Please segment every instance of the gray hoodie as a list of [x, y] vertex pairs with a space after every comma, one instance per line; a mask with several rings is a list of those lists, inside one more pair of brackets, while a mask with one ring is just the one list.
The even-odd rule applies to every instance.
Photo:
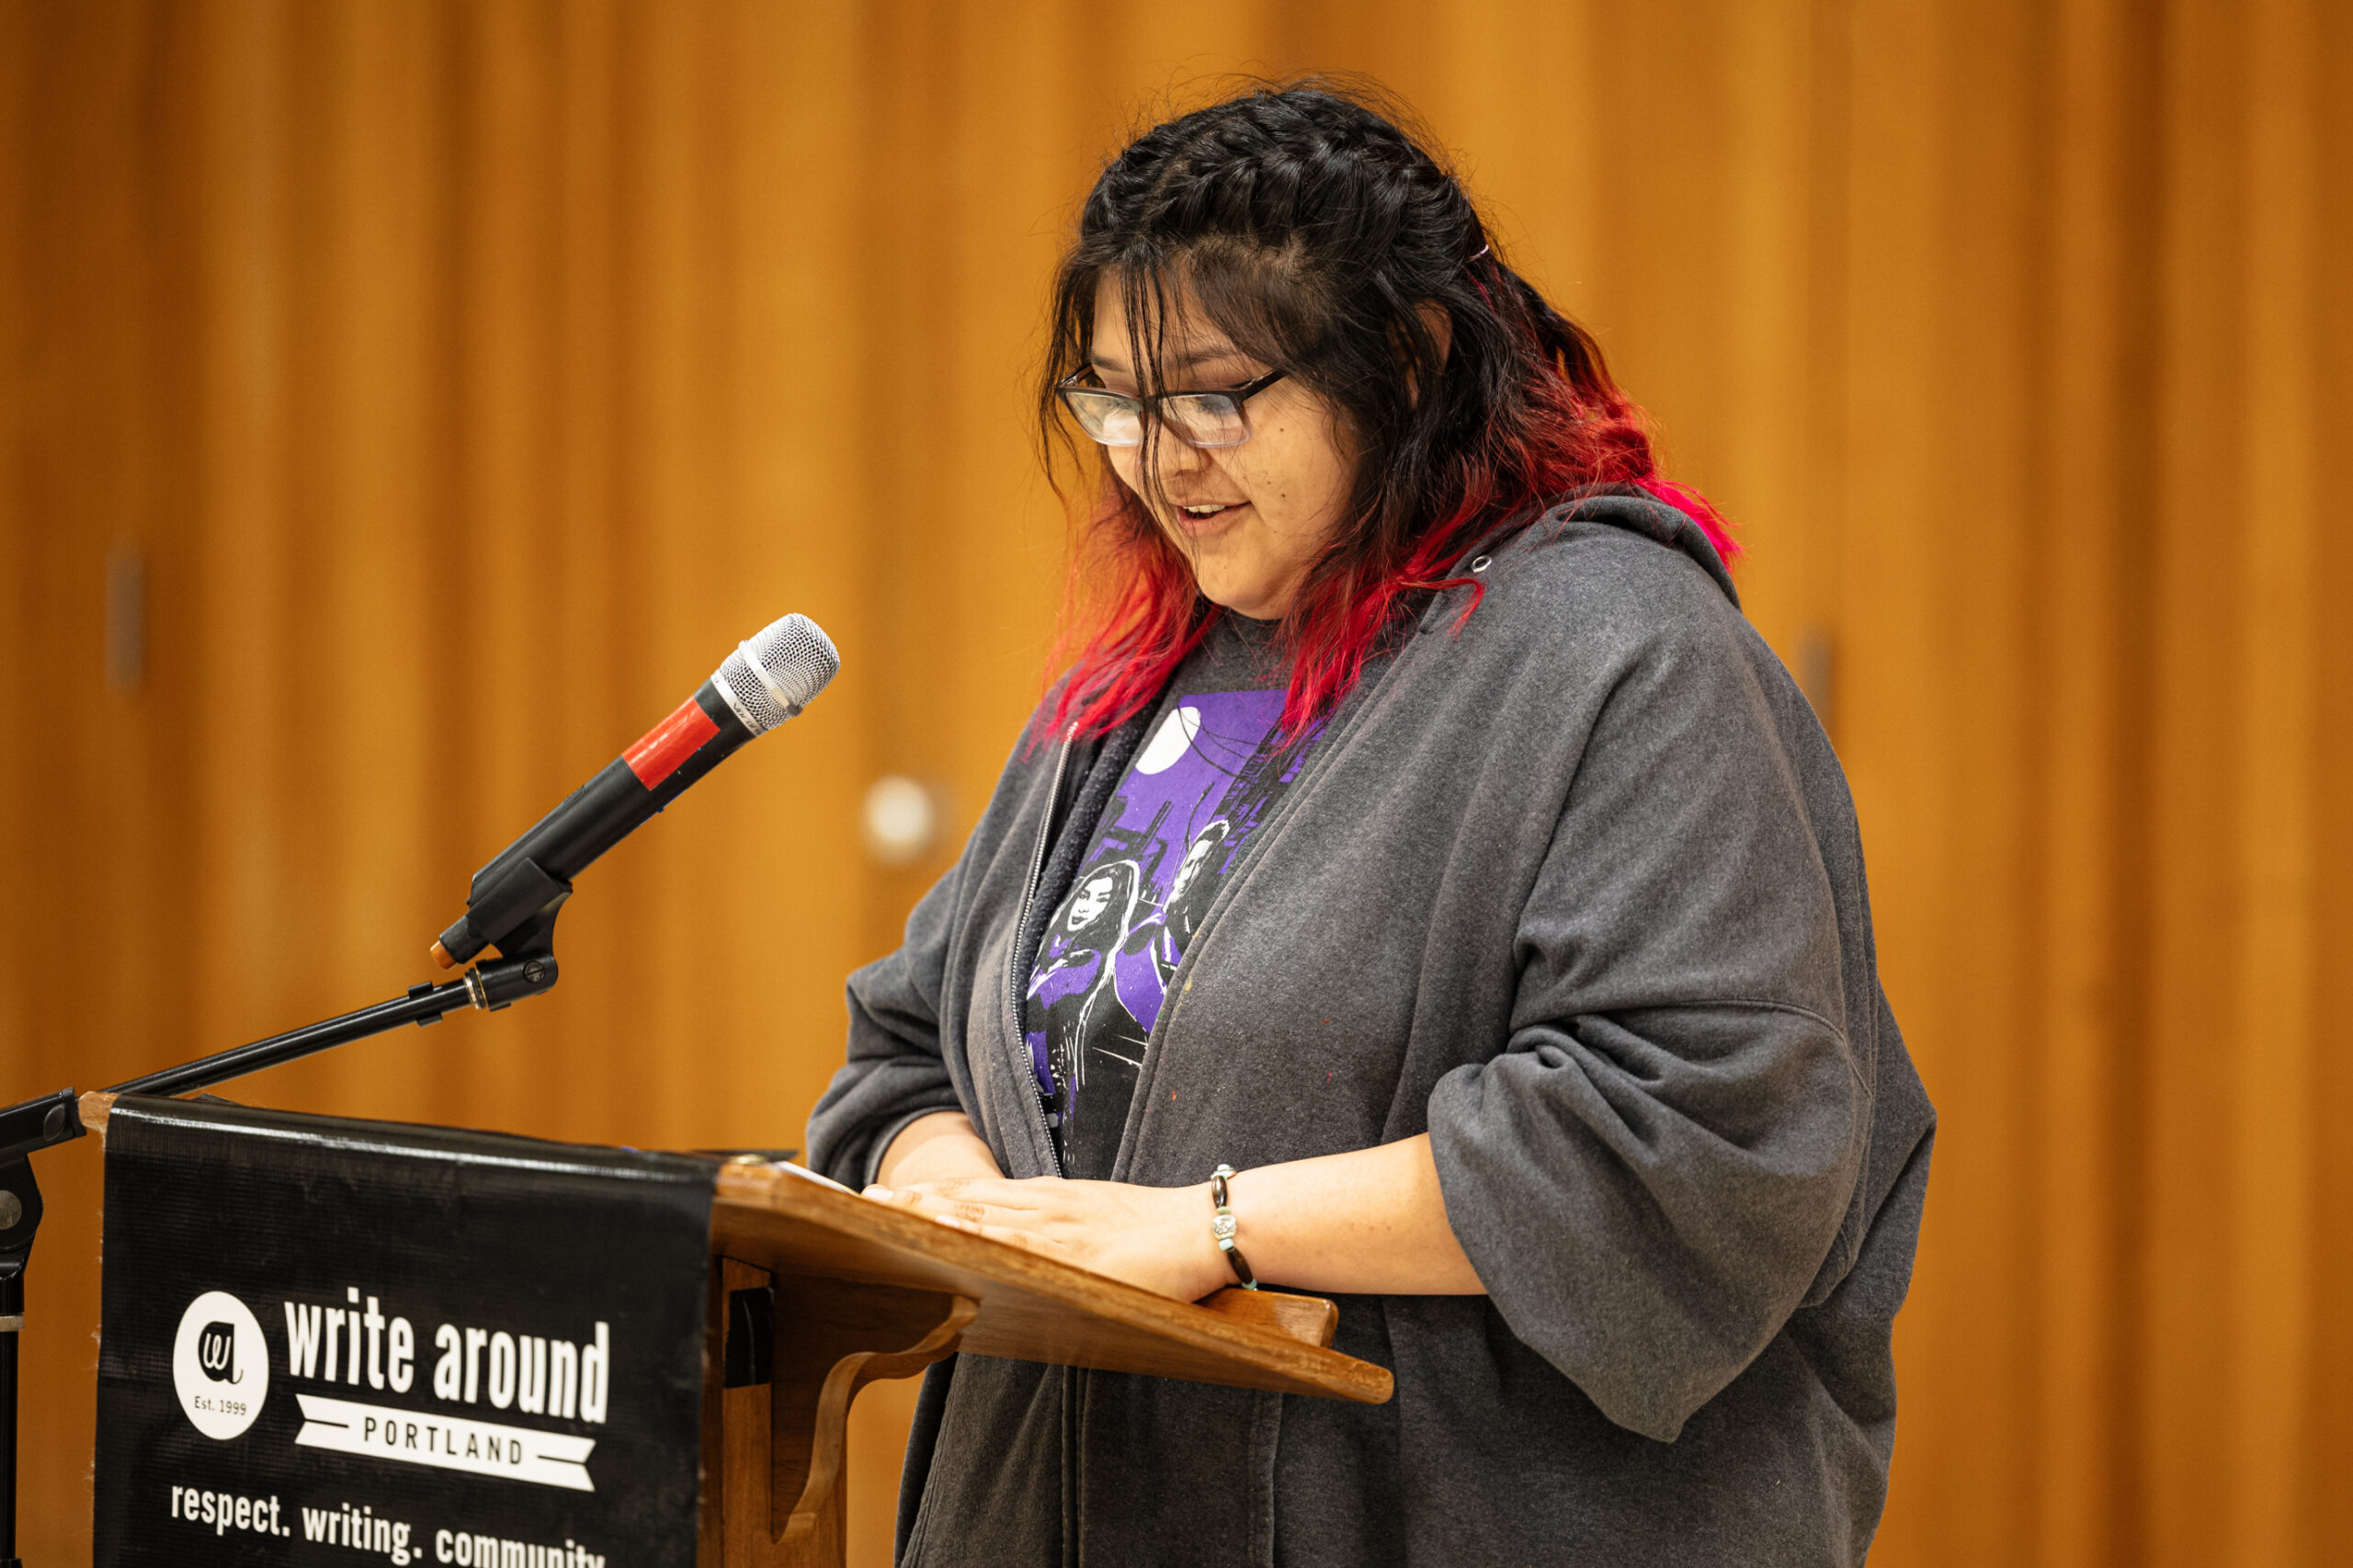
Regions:
[[[1723, 565], [1688, 517], [1642, 494], [1602, 490], [1488, 542], [1458, 568], [1486, 589], [1443, 592], [1374, 664], [1244, 850], [1190, 945], [1150, 1043], [1114, 1175], [1142, 1185], [1197, 1184], [1222, 1160], [1242, 1169], [1431, 1133], [1449, 1222], [1490, 1293], [1483, 1297], [1342, 1297], [1338, 1348], [1393, 1369], [1395, 1399], [1378, 1408], [963, 1356], [933, 1370], [919, 1407], [900, 1523], [904, 1562], [1029, 1564], [1855, 1563], [1863, 1559], [1882, 1506], [1894, 1425], [1891, 1324], [1909, 1284], [1935, 1119], [1879, 986], [1855, 812], [1836, 757], [1802, 694], [1742, 616]], [[1139, 723], [1092, 744], [1017, 748], [960, 861], [912, 913], [904, 947], [850, 978], [848, 1059], [811, 1120], [812, 1163], [840, 1180], [865, 1182], [897, 1130], [932, 1109], [964, 1109], [1012, 1176], [1052, 1175], [1052, 1153], [1014, 1006], [1042, 930], [1135, 747]]]

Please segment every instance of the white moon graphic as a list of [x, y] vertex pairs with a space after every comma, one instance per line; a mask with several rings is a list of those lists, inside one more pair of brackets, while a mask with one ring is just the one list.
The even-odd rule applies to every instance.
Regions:
[[1180, 706], [1157, 727], [1144, 747], [1135, 765], [1135, 771], [1142, 775], [1157, 775], [1176, 764], [1188, 750], [1201, 725], [1200, 710], [1191, 706]]

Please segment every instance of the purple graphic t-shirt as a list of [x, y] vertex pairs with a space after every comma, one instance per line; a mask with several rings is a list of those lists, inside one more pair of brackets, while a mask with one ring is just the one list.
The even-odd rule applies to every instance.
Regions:
[[1245, 843], [1297, 774], [1309, 744], [1283, 748], [1279, 732], [1286, 676], [1267, 662], [1268, 628], [1228, 615], [1180, 670], [1102, 820], [1069, 892], [1048, 926], [1027, 994], [1023, 1025], [1068, 1176], [1107, 1179], [1115, 1161], [1146, 1046], [1186, 949]]

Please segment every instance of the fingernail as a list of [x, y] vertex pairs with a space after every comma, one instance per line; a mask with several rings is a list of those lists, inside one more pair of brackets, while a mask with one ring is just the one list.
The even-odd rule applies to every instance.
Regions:
[[887, 1199], [895, 1195], [891, 1188], [879, 1185], [870, 1185], [863, 1189], [862, 1196], [871, 1199]]

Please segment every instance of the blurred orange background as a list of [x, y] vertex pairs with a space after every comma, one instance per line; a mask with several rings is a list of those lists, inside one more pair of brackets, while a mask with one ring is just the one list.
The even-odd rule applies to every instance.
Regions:
[[[880, 950], [968, 827], [1037, 689], [1059, 588], [1061, 516], [1038, 477], [1027, 422], [1049, 269], [1093, 173], [1129, 133], [1251, 73], [1365, 71], [1414, 104], [1495, 218], [1511, 260], [1597, 332], [1623, 383], [1659, 420], [1673, 473], [1714, 496], [1744, 534], [1748, 610], [1826, 713], [1862, 809], [1887, 987], [1943, 1118], [1925, 1241], [1899, 1335], [1904, 1408], [1881, 1564], [2315, 1564], [2353, 1560], [2349, 1256], [2351, 1029], [2327, 999], [2353, 960], [2353, 631], [2330, 612], [2325, 522], [2353, 475], [2353, 8], [2322, 0], [1480, 0], [1174, 6], [893, 0], [0, 0], [0, 1098], [104, 1083], [383, 998], [417, 981], [474, 868], [693, 687], [741, 636], [797, 608], [834, 632], [846, 670], [812, 710], [591, 870], [563, 923], [563, 986], [520, 1011], [370, 1041], [228, 1089], [256, 1103], [649, 1145], [791, 1144], [840, 1052], [842, 976]], [[22, 1551], [35, 1564], [86, 1560], [101, 1155], [89, 1142], [41, 1157], [51, 1216], [29, 1277]], [[909, 1385], [885, 1386], [857, 1417], [853, 1561], [883, 1563]], [[859, 841], [864, 793], [889, 774], [923, 782], [947, 817], [912, 866], [884, 866]]]

